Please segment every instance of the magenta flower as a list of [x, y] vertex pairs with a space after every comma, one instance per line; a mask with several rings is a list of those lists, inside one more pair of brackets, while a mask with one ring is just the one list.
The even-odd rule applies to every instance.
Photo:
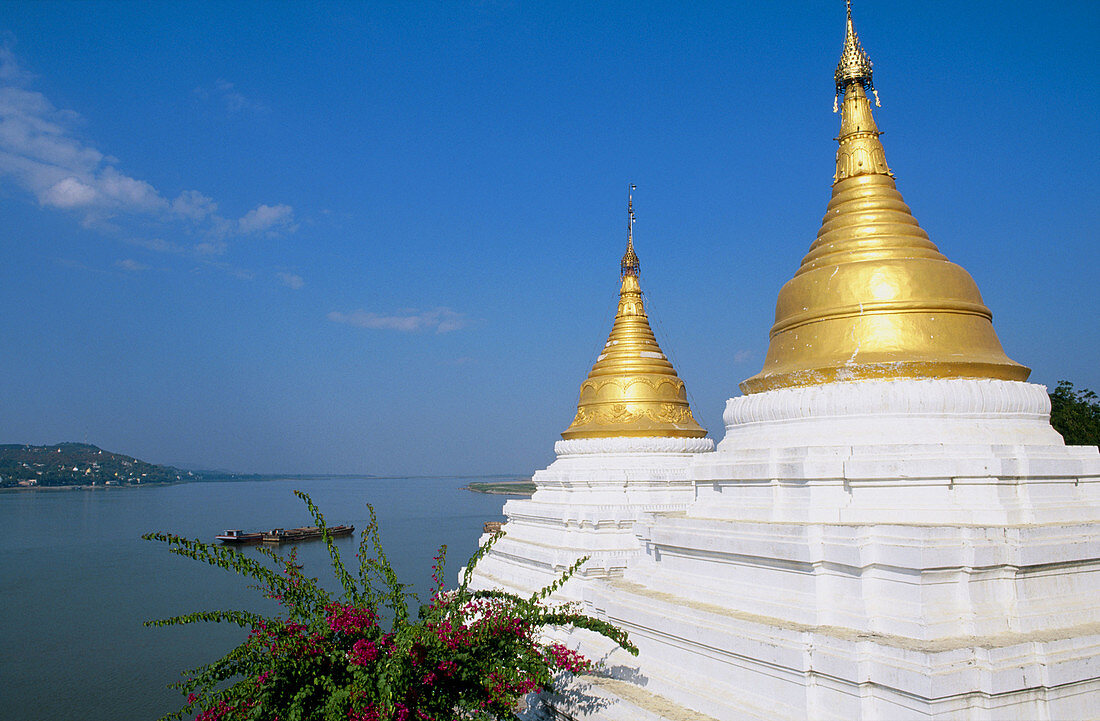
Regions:
[[378, 709], [371, 704], [361, 709], [349, 709], [348, 714], [348, 721], [381, 721], [382, 717]]
[[364, 631], [377, 625], [378, 616], [372, 609], [337, 604], [333, 604], [326, 607], [326, 619], [329, 626], [332, 631], [352, 634]]
[[379, 655], [378, 645], [371, 641], [366, 639], [361, 639], [355, 642], [349, 655], [352, 662], [357, 665], [364, 666], [368, 665], [368, 662], [377, 659]]

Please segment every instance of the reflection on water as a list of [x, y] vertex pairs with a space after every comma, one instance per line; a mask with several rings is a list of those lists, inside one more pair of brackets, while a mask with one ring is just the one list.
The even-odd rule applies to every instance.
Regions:
[[[14, 492], [0, 494], [0, 610], [3, 614], [0, 653], [0, 721], [32, 719], [110, 719], [114, 721], [148, 721], [180, 706], [181, 697], [166, 687], [180, 672], [215, 658], [241, 640], [247, 632], [232, 626], [205, 624], [168, 628], [145, 628], [141, 622], [199, 610], [230, 608], [270, 611], [275, 607], [234, 574], [169, 554], [162, 544], [140, 540], [142, 533], [159, 530], [208, 541], [227, 528], [258, 529], [310, 525], [312, 519], [292, 489], [308, 492], [330, 523], [351, 523], [357, 528], [354, 538], [338, 539], [345, 563], [354, 567], [359, 533], [368, 523], [367, 502], [376, 506], [385, 551], [402, 580], [425, 590], [430, 583], [432, 557], [440, 544], [449, 544], [447, 577], [452, 583], [459, 568], [475, 549], [484, 520], [501, 520], [502, 498], [460, 490], [470, 478], [406, 479], [331, 479], [191, 484], [158, 487]], [[317, 576], [333, 590], [324, 544], [310, 541], [298, 547], [306, 575]]]

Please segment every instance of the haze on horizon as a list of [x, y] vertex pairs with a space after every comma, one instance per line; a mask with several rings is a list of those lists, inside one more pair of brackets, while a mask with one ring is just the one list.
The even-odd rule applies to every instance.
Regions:
[[[635, 237], [653, 330], [687, 384], [695, 416], [719, 440], [725, 400], [762, 365], [777, 294], [815, 237], [828, 198], [839, 118], [832, 112], [833, 72], [844, 36], [843, 2], [534, 4], [490, 2], [412, 4], [6, 2], [0, 26], [0, 334], [7, 341], [0, 365], [0, 443], [87, 442], [154, 462], [246, 472], [417, 474], [529, 473], [551, 461], [553, 444], [574, 415], [578, 388], [612, 325], [625, 232], [625, 186], [637, 183]], [[883, 103], [875, 112], [900, 192], [940, 250], [975, 277], [1007, 355], [1033, 369], [1031, 381], [1052, 386], [1061, 378], [1100, 391], [1100, 325], [1097, 314], [1100, 5], [1084, 1], [1045, 6], [1022, 2], [916, 3], [858, 1], [852, 11]]]

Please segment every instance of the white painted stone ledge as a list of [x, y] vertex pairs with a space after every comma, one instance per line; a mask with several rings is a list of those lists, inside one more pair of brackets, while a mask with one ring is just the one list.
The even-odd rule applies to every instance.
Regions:
[[1049, 419], [1050, 401], [1045, 386], [1013, 381], [964, 379], [900, 379], [881, 381], [842, 382], [811, 386], [787, 388], [728, 399], [723, 421], [727, 427], [758, 422], [770, 422], [809, 418], [883, 414], [912, 415], [940, 414], [973, 416], [992, 415], [1000, 417], [1007, 415], [1040, 419]]
[[715, 442], [709, 438], [632, 437], [614, 437], [610, 438], [587, 438], [556, 441], [555, 452], [558, 456], [616, 454], [653, 453], [703, 453], [713, 451]]
[[910, 444], [931, 443], [954, 445], [965, 443], [1016, 445], [1063, 445], [1061, 437], [1049, 425], [1050, 402], [1044, 386], [1014, 381], [960, 378], [956, 379], [899, 379], [832, 383], [813, 386], [786, 388], [728, 399], [724, 415], [726, 435], [718, 447], [719, 452], [758, 447]]

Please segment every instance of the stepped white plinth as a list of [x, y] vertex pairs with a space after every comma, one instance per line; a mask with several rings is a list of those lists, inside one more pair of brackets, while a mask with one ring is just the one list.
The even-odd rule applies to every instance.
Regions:
[[549, 467], [533, 474], [536, 490], [530, 499], [510, 500], [505, 505], [505, 535], [477, 565], [472, 585], [476, 588], [498, 587], [526, 596], [554, 582], [583, 555], [591, 557], [582, 570], [555, 595], [556, 600], [580, 600], [580, 586], [584, 579], [621, 576], [631, 560], [642, 553], [642, 547], [634, 532], [634, 524], [643, 513], [681, 511], [694, 499], [694, 486], [687, 472], [692, 456], [713, 450], [713, 441], [705, 438], [651, 438], [607, 438], [563, 440], [555, 444], [557, 458]]
[[[609, 656], [610, 676], [683, 707], [721, 719], [1018, 719], [1100, 718], [1100, 455], [1095, 447], [1067, 447], [1049, 425], [1049, 401], [1041, 385], [987, 380], [902, 380], [784, 389], [729, 400], [725, 414], [726, 434], [715, 453], [698, 454], [690, 463], [696, 498], [683, 509], [657, 512], [634, 525], [644, 546], [622, 573], [587, 582], [581, 590], [587, 609], [625, 628], [642, 651], [637, 660], [620, 653]], [[589, 639], [584, 650], [598, 655], [603, 647]], [[575, 711], [574, 718], [612, 717]]]

